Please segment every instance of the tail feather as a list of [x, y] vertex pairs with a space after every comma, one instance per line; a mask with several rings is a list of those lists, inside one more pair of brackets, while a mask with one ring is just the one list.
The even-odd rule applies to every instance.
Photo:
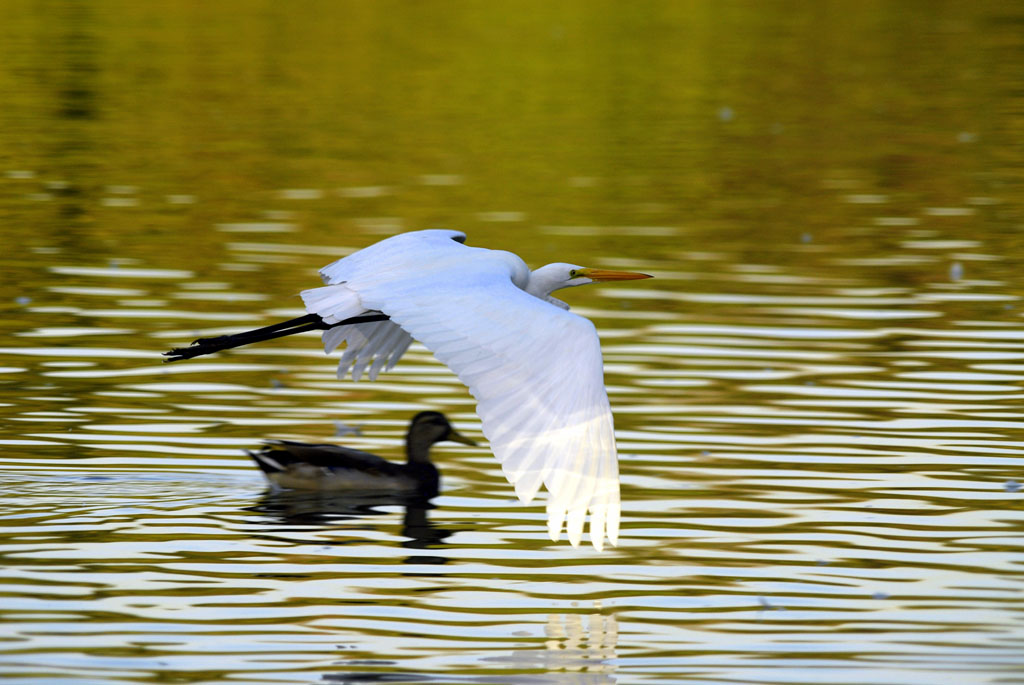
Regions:
[[266, 446], [257, 451], [252, 451], [246, 450], [246, 454], [252, 458], [263, 472], [268, 475], [282, 472], [286, 469], [283, 465], [271, 457], [271, 448]]

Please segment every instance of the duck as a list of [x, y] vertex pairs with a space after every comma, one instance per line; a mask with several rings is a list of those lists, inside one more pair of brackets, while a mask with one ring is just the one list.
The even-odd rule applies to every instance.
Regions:
[[406, 464], [394, 463], [374, 454], [339, 445], [327, 444], [311, 444], [288, 441], [268, 441], [257, 451], [246, 451], [266, 477], [272, 489], [316, 491], [336, 493], [409, 495], [419, 497], [432, 497], [439, 493], [440, 473], [430, 458], [430, 449], [436, 442], [449, 441], [475, 446], [476, 442], [455, 430], [443, 413], [424, 410], [413, 417], [406, 435]]

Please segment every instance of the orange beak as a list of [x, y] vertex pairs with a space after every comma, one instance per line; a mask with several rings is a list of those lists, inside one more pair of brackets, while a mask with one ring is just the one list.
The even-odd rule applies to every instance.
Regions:
[[595, 282], [600, 282], [630, 280], [635, 280], [653, 278], [650, 275], [636, 272], [616, 271], [588, 268], [577, 270], [577, 274], [588, 278]]

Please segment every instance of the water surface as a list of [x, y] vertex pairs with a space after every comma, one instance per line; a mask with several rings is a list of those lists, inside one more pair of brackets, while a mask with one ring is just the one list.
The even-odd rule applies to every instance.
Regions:
[[[360, 3], [156, 5], [11, 1], [0, 31], [0, 219], [6, 244], [0, 294], [8, 334], [0, 348], [0, 671], [10, 683], [192, 682], [749, 683], [1024, 683], [1024, 526], [1022, 261], [1022, 10], [1007, 3], [526, 3]], [[158, 353], [194, 338], [259, 326], [302, 313], [296, 292], [316, 283], [316, 268], [393, 232], [431, 227], [465, 229], [472, 244], [516, 251], [533, 266], [556, 261], [651, 272], [656, 280], [571, 290], [564, 297], [600, 329], [621, 457], [624, 515], [621, 545], [601, 553], [547, 540], [543, 505], [519, 505], [486, 447], [438, 446], [444, 491], [429, 506], [270, 494], [244, 452], [268, 438], [343, 442], [398, 459], [408, 417], [424, 408], [444, 411], [462, 432], [481, 438], [471, 396], [419, 345], [377, 383], [339, 383], [312, 334], [167, 366]]]

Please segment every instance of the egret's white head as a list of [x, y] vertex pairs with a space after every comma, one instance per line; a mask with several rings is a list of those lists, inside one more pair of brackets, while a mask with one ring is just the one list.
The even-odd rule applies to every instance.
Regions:
[[577, 265], [565, 263], [552, 263], [539, 268], [531, 272], [529, 281], [526, 291], [545, 300], [553, 291], [563, 288], [578, 286], [598, 282], [645, 279], [652, 276], [634, 272], [614, 271], [584, 267]]

